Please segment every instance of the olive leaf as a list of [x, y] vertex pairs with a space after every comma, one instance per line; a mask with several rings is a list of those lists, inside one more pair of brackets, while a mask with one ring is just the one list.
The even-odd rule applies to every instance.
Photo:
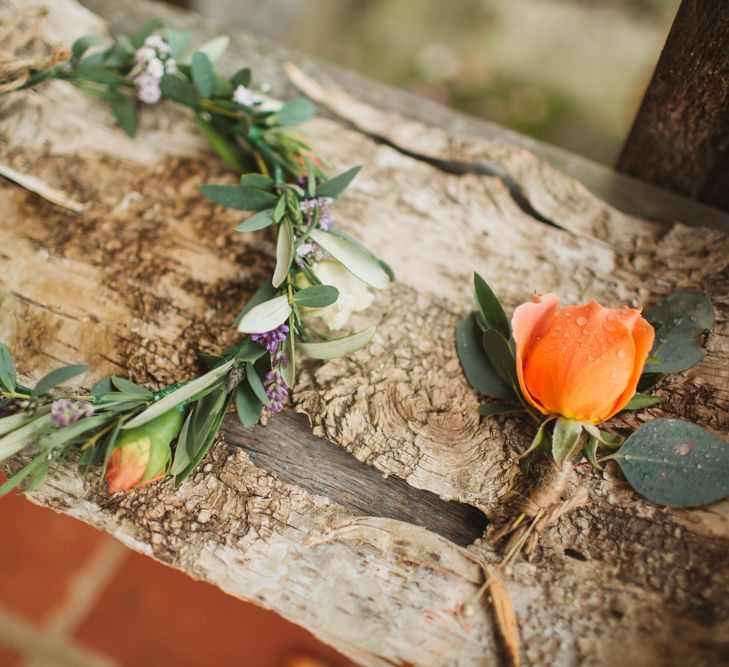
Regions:
[[241, 382], [238, 386], [236, 393], [236, 412], [243, 426], [247, 428], [256, 424], [260, 417], [263, 406], [264, 405], [247, 382]]
[[10, 392], [15, 391], [17, 382], [16, 373], [11, 354], [6, 346], [0, 343], [0, 382], [5, 389]]
[[315, 108], [312, 102], [304, 97], [291, 100], [285, 103], [273, 118], [275, 122], [281, 125], [298, 125], [312, 118], [315, 112]]
[[256, 211], [275, 206], [278, 200], [276, 195], [258, 188], [242, 185], [227, 185], [205, 184], [200, 186], [200, 190], [203, 195], [214, 202], [227, 208]]
[[371, 254], [364, 252], [356, 245], [344, 238], [322, 230], [313, 230], [310, 235], [312, 239], [328, 252], [356, 277], [375, 288], [382, 289], [388, 287], [390, 280], [388, 275], [379, 263]]
[[617, 461], [631, 486], [639, 493], [655, 503], [672, 507], [692, 507], [717, 501], [729, 495], [729, 443], [694, 424], [686, 421], [673, 419], [657, 419], [646, 423], [636, 430], [619, 450], [610, 457]]
[[683, 371], [701, 361], [705, 355], [705, 351], [701, 344], [704, 333], [713, 329], [715, 324], [714, 310], [710, 300], [706, 295], [695, 290], [685, 290], [669, 296], [663, 301], [646, 312], [644, 316], [652, 324], [657, 325], [654, 344], [650, 354], [657, 359], [659, 363], [647, 365], [645, 371], [654, 374]]
[[264, 333], [272, 330], [284, 323], [288, 318], [292, 310], [287, 295], [281, 295], [253, 307], [241, 317], [237, 327], [239, 332], [244, 333]]
[[330, 305], [336, 302], [339, 296], [339, 292], [336, 287], [329, 285], [317, 285], [298, 291], [294, 296], [294, 300], [298, 306], [313, 308], [322, 308]]
[[503, 381], [496, 372], [483, 347], [482, 332], [476, 321], [475, 314], [471, 313], [462, 320], [456, 328], [456, 346], [460, 361], [466, 377], [471, 385], [475, 390], [492, 397], [509, 399], [516, 397], [513, 388]]
[[294, 256], [294, 237], [293, 226], [287, 217], [279, 226], [276, 249], [276, 265], [272, 281], [273, 288], [279, 287], [283, 283], [287, 276]]
[[54, 370], [43, 377], [37, 384], [32, 393], [33, 397], [41, 396], [56, 387], [67, 382], [73, 378], [83, 373], [88, 369], [88, 365], [69, 365]]
[[214, 78], [212, 66], [209, 58], [204, 52], [198, 51], [193, 55], [191, 63], [191, 74], [194, 85], [201, 97], [206, 98], [211, 97], [213, 86], [213, 80]]
[[516, 364], [512, 350], [508, 340], [500, 332], [495, 329], [487, 329], [483, 334], [483, 346], [493, 368], [500, 378], [510, 386], [514, 388], [518, 386], [518, 378], [516, 370]]
[[368, 344], [374, 335], [377, 326], [371, 326], [371, 327], [345, 337], [323, 342], [310, 342], [298, 341], [298, 349], [311, 358], [326, 360], [344, 356], [361, 348]]
[[344, 191], [361, 170], [361, 166], [356, 166], [323, 183], [316, 186], [316, 195], [319, 197], [327, 197], [336, 198]]

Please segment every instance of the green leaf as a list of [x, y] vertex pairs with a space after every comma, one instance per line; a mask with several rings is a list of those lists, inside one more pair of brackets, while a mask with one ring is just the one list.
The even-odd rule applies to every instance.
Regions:
[[193, 56], [191, 64], [191, 71], [193, 83], [201, 97], [206, 98], [210, 98], [213, 90], [213, 71], [212, 66], [208, 57], [205, 53], [198, 51]]
[[191, 36], [190, 33], [176, 30], [166, 27], [165, 30], [165, 38], [170, 47], [170, 54], [172, 58], [177, 59], [182, 55], [186, 48]]
[[250, 338], [246, 338], [238, 347], [234, 357], [239, 361], [255, 362], [267, 352], [266, 348], [260, 344], [251, 340]]
[[119, 96], [119, 98], [111, 102], [111, 107], [114, 114], [119, 125], [128, 136], [134, 138], [136, 135], [138, 127], [138, 117], [136, 105], [127, 97], [123, 96]]
[[316, 190], [317, 197], [326, 197], [337, 198], [349, 185], [361, 170], [361, 166], [356, 166], [323, 183], [317, 185]]
[[462, 320], [456, 328], [456, 346], [460, 361], [466, 377], [471, 385], [475, 390], [494, 398], [514, 399], [515, 395], [514, 389], [499, 377], [484, 350], [482, 339], [483, 334], [476, 321], [475, 314], [471, 313]]
[[489, 328], [495, 329], [503, 335], [508, 340], [511, 335], [511, 331], [509, 321], [498, 299], [484, 279], [478, 273], [474, 273], [474, 284], [477, 301], [480, 310]]
[[188, 437], [193, 411], [190, 410], [184, 422], [180, 432], [175, 450], [172, 464], [169, 471], [171, 475], [175, 476], [182, 473], [190, 464], [191, 460], [187, 444]]
[[243, 163], [239, 156], [237, 148], [233, 145], [220, 133], [215, 128], [212, 124], [203, 118], [200, 113], [195, 114], [197, 124], [202, 130], [214, 151], [227, 165], [240, 172], [244, 167]]
[[249, 173], [241, 176], [240, 185], [248, 187], [269, 191], [275, 183], [273, 179], [266, 175], [254, 173]]
[[51, 426], [54, 422], [49, 412], [41, 415], [29, 422], [12, 431], [0, 439], [0, 461], [12, 456], [18, 452], [35, 437], [40, 433]]
[[587, 443], [584, 449], [584, 453], [585, 457], [594, 469], [601, 470], [602, 466], [598, 463], [597, 459], [597, 455], [598, 441], [594, 436], [590, 435], [587, 440]]
[[124, 378], [115, 376], [111, 376], [110, 381], [118, 391], [134, 396], [139, 396], [143, 398], [152, 398], [152, 392], [141, 386]]
[[287, 203], [287, 198], [283, 195], [279, 200], [274, 210], [273, 215], [273, 220], [278, 223], [283, 217], [285, 215]]
[[231, 360], [213, 369], [178, 388], [150, 406], [124, 425], [122, 429], [127, 430], [145, 424], [170, 410], [187, 401], [197, 394], [207, 389], [227, 375], [236, 360]]
[[71, 49], [71, 57], [72, 61], [79, 61], [87, 50], [94, 46], [105, 44], [105, 40], [103, 37], [96, 35], [85, 35], [75, 40]]
[[287, 386], [291, 388], [295, 386], [296, 362], [296, 355], [295, 344], [296, 338], [293, 317], [292, 315], [289, 320], [289, 333], [283, 347], [287, 354], [287, 363], [280, 367], [282, 376]]
[[160, 82], [160, 87], [165, 98], [182, 104], [194, 108], [198, 105], [200, 99], [196, 88], [186, 80], [175, 74], [164, 74]]
[[135, 33], [129, 39], [136, 50], [141, 47], [148, 36], [149, 37], [155, 31], [163, 26], [162, 19], [156, 18], [146, 23]]
[[278, 290], [274, 289], [271, 284], [270, 279], [267, 279], [256, 291], [238, 314], [233, 324], [234, 328], [238, 326], [243, 316], [256, 306], [269, 300], [277, 294]]
[[278, 233], [276, 249], [276, 265], [272, 281], [273, 288], [279, 287], [285, 280], [291, 266], [294, 255], [294, 238], [293, 227], [289, 219], [285, 218], [278, 228]]
[[262, 381], [252, 364], [246, 364], [245, 368], [246, 372], [246, 377], [249, 385], [258, 399], [260, 401], [265, 405], [270, 405], [271, 401], [267, 395]]
[[544, 441], [545, 435], [545, 430], [547, 426], [554, 418], [546, 418], [540, 425], [529, 447], [519, 456], [521, 460], [533, 452], [537, 451]]
[[306, 98], [296, 98], [285, 103], [277, 113], [273, 117], [274, 121], [280, 125], [298, 125], [312, 118], [315, 113], [315, 108], [311, 101]]
[[96, 414], [82, 419], [68, 426], [54, 430], [43, 437], [43, 444], [48, 448], [59, 447], [76, 439], [88, 432], [104, 426], [113, 418], [107, 413], [103, 414]]
[[289, 303], [287, 294], [269, 300], [253, 307], [241, 317], [237, 329], [242, 333], [264, 333], [273, 329], [284, 323], [288, 318], [291, 312], [291, 307]]
[[524, 412], [524, 408], [523, 407], [510, 404], [486, 403], [479, 406], [479, 414], [486, 417], [496, 416]]
[[310, 342], [298, 341], [298, 349], [311, 358], [326, 360], [345, 356], [363, 347], [369, 343], [373, 336], [376, 330], [376, 326], [372, 326], [366, 329], [342, 338], [323, 342]]
[[12, 490], [21, 484], [24, 479], [29, 476], [33, 477], [40, 472], [42, 473], [43, 469], [47, 469], [48, 463], [45, 454], [37, 456], [29, 463], [8, 479], [0, 488], [0, 499]]
[[279, 198], [275, 195], [257, 188], [235, 185], [204, 184], [199, 187], [203, 195], [214, 202], [228, 208], [256, 211], [275, 206]]
[[389, 277], [374, 257], [370, 254], [364, 252], [346, 239], [322, 230], [313, 230], [310, 235], [312, 239], [328, 252], [356, 277], [367, 284], [379, 289], [387, 288], [389, 284]]
[[33, 390], [31, 396], [36, 397], [45, 394], [52, 389], [67, 382], [73, 378], [83, 373], [88, 369], [88, 365], [71, 365], [62, 367], [50, 372], [41, 379]]
[[339, 296], [339, 292], [336, 287], [329, 285], [318, 285], [301, 290], [294, 294], [294, 300], [296, 304], [303, 307], [316, 308], [321, 308], [326, 307], [336, 302]]
[[90, 393], [94, 398], [98, 398], [104, 394], [114, 392], [114, 386], [112, 383], [112, 376], [107, 376], [98, 381], [92, 388]]
[[232, 85], [236, 87], [241, 85], [247, 88], [250, 86], [251, 80], [251, 72], [250, 68], [246, 67], [239, 70], [235, 73], [231, 79]]
[[582, 432], [582, 423], [577, 421], [559, 417], [556, 421], [552, 439], [552, 455], [557, 465], [561, 467], [566, 460], [570, 459], [576, 455], [580, 448], [580, 440]]
[[662, 399], [659, 397], [640, 393], [636, 393], [623, 410], [639, 410], [650, 407], [659, 403]]
[[96, 65], [86, 65], [82, 64], [77, 66], [69, 73], [65, 76], [70, 79], [89, 81], [96, 83], [114, 86], [131, 87], [130, 81], [117, 72], [104, 66]]
[[702, 360], [706, 353], [701, 344], [704, 332], [713, 330], [715, 323], [714, 311], [710, 299], [704, 294], [695, 290], [686, 290], [674, 294], [646, 312], [644, 316], [650, 323], [662, 325], [656, 331], [654, 344], [650, 354], [661, 362], [649, 365], [644, 369], [651, 374], [677, 372], [687, 369]]
[[241, 382], [238, 386], [236, 394], [236, 412], [243, 426], [248, 428], [254, 425], [259, 421], [263, 405], [249, 384]]
[[203, 44], [197, 51], [205, 54], [211, 63], [216, 62], [223, 54], [227, 48], [230, 40], [228, 36], [218, 36]]
[[11, 392], [16, 389], [17, 380], [15, 368], [13, 362], [11, 353], [5, 345], [0, 344], [0, 382], [5, 389]]
[[274, 223], [273, 216], [274, 209], [270, 208], [259, 211], [234, 228], [236, 232], [251, 232], [263, 229]]
[[21, 412], [0, 418], [0, 436], [3, 436], [30, 422], [37, 417], [50, 411], [50, 406], [45, 406], [32, 415], [28, 412]]
[[610, 457], [617, 461], [631, 486], [639, 493], [655, 503], [672, 507], [692, 507], [717, 501], [729, 495], [729, 443], [692, 423], [674, 419], [656, 419], [641, 426], [628, 438], [622, 448]]
[[512, 350], [508, 340], [496, 329], [487, 329], [483, 334], [482, 340], [484, 349], [492, 366], [499, 377], [516, 391], [519, 386], [516, 370], [516, 364]]

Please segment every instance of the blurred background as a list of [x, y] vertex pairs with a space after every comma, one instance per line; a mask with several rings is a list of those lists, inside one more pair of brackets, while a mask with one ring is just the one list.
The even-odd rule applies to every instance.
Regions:
[[680, 0], [435, 0], [174, 0], [174, 4], [185, 6], [229, 26], [329, 60], [373, 78], [565, 148], [606, 164], [614, 163], [640, 103]]

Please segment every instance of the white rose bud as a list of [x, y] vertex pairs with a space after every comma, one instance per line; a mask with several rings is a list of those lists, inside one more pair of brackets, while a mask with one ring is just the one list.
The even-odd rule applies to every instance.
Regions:
[[[335, 286], [339, 291], [338, 300], [333, 304], [324, 308], [316, 309], [303, 309], [307, 313], [321, 318], [328, 327], [333, 330], [341, 329], [345, 326], [353, 312], [361, 311], [367, 309], [373, 301], [374, 297], [365, 283], [361, 281], [335, 260], [324, 260], [313, 265], [312, 270], [323, 284]], [[300, 273], [297, 282], [301, 288], [310, 286], [309, 281]]]

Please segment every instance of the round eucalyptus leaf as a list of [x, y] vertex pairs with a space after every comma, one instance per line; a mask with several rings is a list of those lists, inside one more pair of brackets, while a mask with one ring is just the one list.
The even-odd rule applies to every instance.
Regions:
[[645, 312], [645, 318], [656, 327], [655, 342], [650, 354], [657, 359], [658, 363], [647, 364], [644, 371], [651, 374], [677, 372], [687, 369], [702, 360], [706, 353], [701, 344], [704, 332], [713, 329], [715, 322], [714, 310], [710, 300], [706, 295], [695, 290], [685, 290], [671, 295], [654, 307]]
[[655, 503], [675, 507], [690, 507], [711, 503], [729, 495], [729, 443], [692, 423], [673, 419], [656, 419], [645, 424], [635, 431], [613, 457], [617, 461], [631, 486], [639, 493]]

